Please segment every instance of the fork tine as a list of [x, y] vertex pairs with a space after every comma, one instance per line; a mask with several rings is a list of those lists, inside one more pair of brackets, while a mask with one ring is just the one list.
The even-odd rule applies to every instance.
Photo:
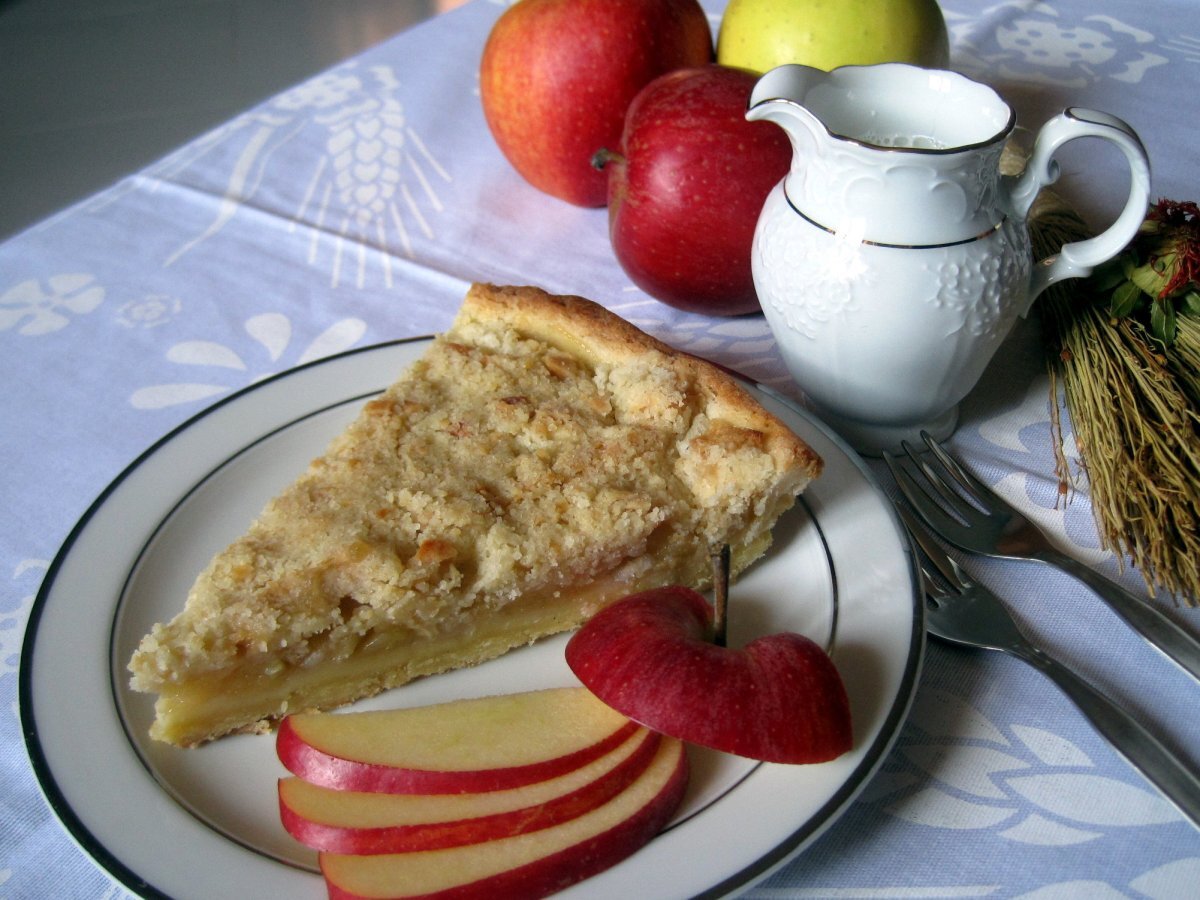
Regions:
[[928, 432], [922, 431], [921, 436], [924, 443], [960, 486], [989, 512], [995, 512], [997, 508], [1003, 509], [1007, 504], [990, 488], [964, 468], [958, 461], [948, 454]]
[[[958, 478], [953, 470], [937, 467], [906, 442], [902, 442], [902, 446], [908, 456], [921, 472], [942, 501], [945, 508], [965, 523], [970, 524], [973, 517], [978, 517], [980, 510], [975, 506], [947, 481], [947, 477], [958, 483]], [[936, 462], [942, 462], [939, 457]]]
[[[937, 544], [929, 533], [906, 508], [896, 503], [897, 512], [905, 526], [916, 541], [927, 559], [946, 582], [958, 592], [965, 588], [964, 580], [954, 563]], [[927, 582], [930, 578], [923, 563], [921, 568], [926, 575]]]
[[888, 451], [884, 451], [883, 456], [902, 493], [916, 513], [934, 530], [943, 533], [949, 530], [962, 529], [962, 524], [947, 514], [938, 503], [903, 467]]
[[929, 567], [922, 561], [919, 566], [921, 577], [923, 590], [928, 599], [936, 601], [941, 601], [946, 599], [950, 596], [948, 591]]

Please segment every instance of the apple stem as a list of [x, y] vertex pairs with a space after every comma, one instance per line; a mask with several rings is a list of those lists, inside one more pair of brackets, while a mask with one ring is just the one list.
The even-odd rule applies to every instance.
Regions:
[[728, 544], [723, 544], [719, 551], [712, 554], [713, 565], [714, 597], [714, 641], [717, 646], [725, 647], [727, 642], [727, 613], [730, 561], [730, 548]]
[[598, 170], [602, 170], [611, 162], [621, 162], [625, 158], [619, 153], [611, 151], [606, 148], [601, 148], [595, 152], [591, 160], [591, 165]]

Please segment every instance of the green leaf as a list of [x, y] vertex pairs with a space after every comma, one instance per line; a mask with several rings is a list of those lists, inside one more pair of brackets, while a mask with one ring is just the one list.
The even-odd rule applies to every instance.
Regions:
[[1200, 291], [1192, 290], [1185, 293], [1181, 299], [1181, 310], [1190, 315], [1196, 316], [1200, 316]]
[[1168, 346], [1174, 342], [1176, 333], [1176, 323], [1174, 305], [1169, 301], [1155, 302], [1151, 305], [1150, 326], [1153, 336]]
[[1157, 297], [1166, 286], [1168, 282], [1167, 276], [1150, 262], [1134, 269], [1130, 274], [1130, 280], [1151, 297]]
[[[1095, 269], [1091, 277], [1092, 284], [1097, 293], [1105, 293], [1111, 291], [1119, 286], [1121, 282], [1127, 280], [1126, 267], [1119, 257]], [[1133, 266], [1129, 266], [1130, 271]]]
[[1126, 249], [1117, 259], [1120, 264], [1123, 275], [1126, 279], [1130, 278], [1138, 263], [1136, 252], [1130, 249]]
[[1111, 296], [1109, 311], [1112, 316], [1119, 318], [1127, 316], [1133, 312], [1142, 300], [1144, 296], [1138, 286], [1128, 281], [1123, 281], [1113, 292]]

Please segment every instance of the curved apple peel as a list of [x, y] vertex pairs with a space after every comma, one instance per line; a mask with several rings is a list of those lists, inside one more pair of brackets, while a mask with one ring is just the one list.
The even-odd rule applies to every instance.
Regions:
[[601, 757], [630, 737], [639, 726], [613, 711], [582, 688], [573, 687], [460, 700], [423, 707], [341, 713], [319, 712], [295, 714], [282, 720], [276, 738], [277, 757], [290, 772], [314, 784], [333, 789], [383, 793], [454, 794], [500, 790], [518, 787], [568, 772]]
[[824, 649], [807, 637], [787, 632], [763, 636], [736, 650], [712, 643], [713, 611], [705, 597], [688, 588], [671, 586], [634, 594], [605, 608], [582, 627], [566, 645], [566, 661], [579, 680], [607, 705], [640, 724], [685, 741], [757, 760], [794, 764], [827, 762], [849, 750], [853, 742], [848, 698], [840, 674]]
[[578, 817], [606, 803], [636, 780], [648, 767], [664, 737], [643, 726], [622, 745], [597, 760], [564, 775], [512, 789], [479, 793], [424, 795], [344, 791], [324, 788], [294, 776], [280, 780], [278, 790], [281, 820], [285, 829], [299, 842], [316, 850], [341, 854], [370, 855], [424, 851], [497, 840], [547, 828]]
[[408, 853], [365, 856], [321, 853], [318, 858], [331, 900], [410, 897], [425, 900], [496, 900], [503, 897], [524, 900], [549, 896], [619, 863], [649, 842], [667, 825], [683, 800], [689, 780], [688, 757], [681, 741], [662, 739], [649, 766], [612, 800], [587, 813], [545, 829], [483, 843]]

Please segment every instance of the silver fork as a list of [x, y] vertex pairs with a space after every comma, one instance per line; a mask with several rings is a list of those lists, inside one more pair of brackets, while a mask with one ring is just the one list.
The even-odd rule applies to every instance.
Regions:
[[1196, 826], [1200, 829], [1200, 777], [1169, 751], [1137, 721], [1074, 672], [1025, 638], [998, 597], [985, 587], [973, 581], [940, 547], [907, 510], [896, 504], [902, 519], [933, 568], [923, 562], [921, 568], [927, 603], [926, 629], [938, 638], [964, 646], [1006, 652], [1036, 668], [1053, 681], [1107, 741]]
[[922, 431], [922, 438], [932, 454], [932, 461], [916, 453], [906, 441], [902, 446], [908, 458], [924, 477], [925, 487], [887, 452], [884, 457], [906, 499], [934, 533], [963, 550], [1001, 558], [1038, 561], [1068, 573], [1089, 587], [1106, 605], [1130, 627], [1189, 674], [1200, 682], [1200, 643], [1159, 610], [1086, 565], [1056, 550], [1038, 527], [954, 460], [932, 437]]

